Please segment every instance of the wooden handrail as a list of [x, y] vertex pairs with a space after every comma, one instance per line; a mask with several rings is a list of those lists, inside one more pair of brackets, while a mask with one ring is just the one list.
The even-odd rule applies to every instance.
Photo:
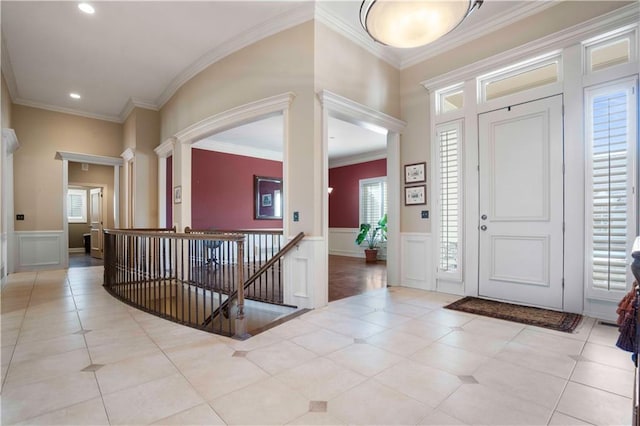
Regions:
[[193, 233], [214, 234], [218, 233], [225, 234], [231, 233], [248, 234], [256, 234], [279, 235], [283, 235], [283, 229], [241, 229], [237, 230], [223, 229], [192, 229], [189, 227], [185, 227], [184, 233]]
[[206, 234], [184, 233], [154, 232], [135, 229], [133, 230], [111, 229], [105, 229], [103, 233], [111, 235], [120, 235], [144, 237], [160, 237], [170, 239], [208, 240], [239, 241], [244, 241], [244, 235], [236, 233], [220, 234]]
[[[267, 262], [254, 273], [243, 285], [243, 291], [247, 288], [261, 275], [267, 271], [269, 267], [273, 266], [277, 262], [303, 239], [305, 234], [301, 231]], [[238, 290], [234, 290], [228, 297], [210, 316], [206, 318], [202, 325], [205, 326], [211, 322], [213, 318], [217, 317], [222, 312], [228, 313], [228, 306], [234, 299], [238, 297]]]

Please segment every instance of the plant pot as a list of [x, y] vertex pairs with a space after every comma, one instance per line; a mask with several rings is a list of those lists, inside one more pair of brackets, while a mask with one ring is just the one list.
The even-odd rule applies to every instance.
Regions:
[[366, 263], [375, 263], [377, 262], [377, 258], [378, 250], [376, 249], [365, 249], [365, 255]]

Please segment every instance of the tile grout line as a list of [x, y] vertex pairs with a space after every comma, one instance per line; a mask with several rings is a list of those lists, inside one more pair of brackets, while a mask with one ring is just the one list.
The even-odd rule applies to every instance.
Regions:
[[[102, 389], [98, 380], [96, 371], [92, 371], [93, 376], [96, 383], [102, 404], [103, 409], [108, 422], [112, 424], [104, 399]], [[68, 278], [68, 271], [65, 278], [69, 284], [70, 289], [76, 310], [76, 315], [81, 326], [81, 330], [85, 330], [82, 320], [79, 314], [78, 307], [75, 295], [69, 279]], [[86, 337], [86, 333], [81, 334], [85, 344], [85, 345], [91, 366], [93, 363], [93, 361], [89, 347]]]
[[[1, 389], [3, 390], [6, 385], [6, 381], [9, 375], [9, 372], [11, 368], [14, 354], [19, 342], [28, 309], [31, 303], [31, 299], [35, 288], [36, 279], [37, 281], [38, 272], [36, 272], [32, 283], [31, 290], [29, 294], [29, 299], [25, 307], [24, 312], [22, 316], [18, 330], [18, 335], [14, 344], [9, 361], [9, 364], [7, 368], [7, 372], [2, 382]], [[7, 282], [4, 286], [6, 287]]]

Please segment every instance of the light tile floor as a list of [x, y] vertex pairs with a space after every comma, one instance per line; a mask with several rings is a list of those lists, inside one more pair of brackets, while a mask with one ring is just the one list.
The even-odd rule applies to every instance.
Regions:
[[444, 424], [611, 425], [630, 424], [632, 408], [633, 366], [629, 354], [614, 347], [618, 330], [587, 318], [573, 335], [441, 309], [457, 297], [401, 288], [382, 289], [340, 300], [242, 342], [177, 325], [136, 310], [112, 298], [102, 288], [102, 267], [11, 275], [2, 291], [1, 340], [2, 389], [1, 396], [1, 424], [62, 424], [66, 425], [137, 424], [185, 425], [190, 424]]

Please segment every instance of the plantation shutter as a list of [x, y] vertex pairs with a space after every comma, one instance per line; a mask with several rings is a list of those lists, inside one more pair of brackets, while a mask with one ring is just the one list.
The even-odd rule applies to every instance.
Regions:
[[439, 208], [438, 215], [439, 235], [439, 262], [438, 271], [441, 276], [443, 273], [455, 276], [461, 280], [461, 268], [460, 259], [461, 247], [460, 230], [461, 220], [460, 153], [461, 123], [456, 123], [439, 126], [437, 130], [437, 138], [439, 146], [438, 155], [438, 193]]
[[588, 97], [588, 127], [587, 132], [590, 155], [589, 161], [588, 192], [591, 204], [586, 207], [592, 217], [587, 217], [589, 248], [591, 284], [593, 290], [608, 291], [625, 291], [627, 287], [627, 276], [631, 242], [635, 236], [633, 205], [633, 151], [631, 126], [633, 102], [630, 98], [634, 91], [632, 86], [617, 85], [595, 91]]
[[67, 202], [68, 218], [68, 222], [86, 222], [86, 191], [78, 189], [69, 189], [68, 192]]
[[364, 179], [360, 181], [360, 223], [368, 223], [374, 225], [387, 213], [387, 185], [385, 176], [380, 178]]

